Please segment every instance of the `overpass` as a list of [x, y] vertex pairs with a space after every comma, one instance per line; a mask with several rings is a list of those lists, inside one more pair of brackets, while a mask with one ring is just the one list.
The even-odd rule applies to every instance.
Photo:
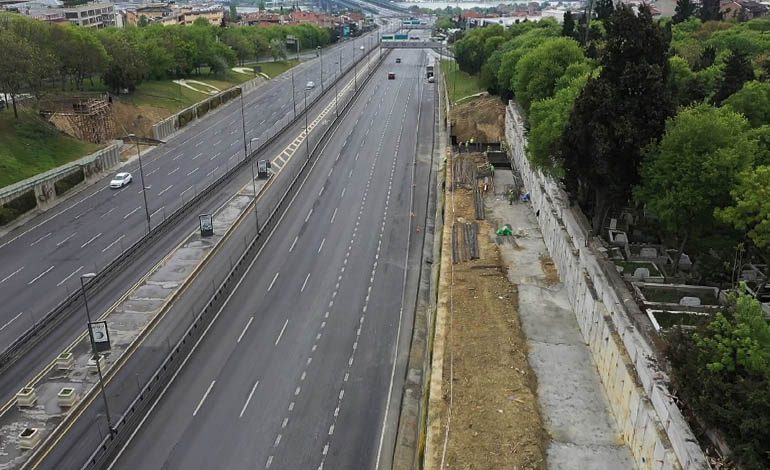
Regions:
[[442, 42], [434, 41], [381, 41], [381, 47], [387, 49], [419, 49], [426, 48], [435, 49], [439, 50], [446, 46]]

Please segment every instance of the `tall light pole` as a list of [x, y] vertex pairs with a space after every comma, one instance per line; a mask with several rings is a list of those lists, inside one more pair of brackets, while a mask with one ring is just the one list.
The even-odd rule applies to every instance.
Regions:
[[307, 158], [310, 159], [309, 140], [308, 121], [307, 98], [307, 89], [304, 89], [304, 107], [305, 129], [305, 136], [306, 146]]
[[105, 408], [105, 414], [110, 434], [111, 436], [115, 432], [113, 427], [106, 394], [104, 384], [103, 374], [101, 368], [100, 357], [101, 357], [96, 348], [93, 338], [90, 311], [89, 311], [85, 285], [85, 280], [94, 278], [97, 274], [93, 273], [84, 273], [80, 278], [81, 286], [88, 323], [88, 328], [89, 338], [93, 355], [96, 365], [100, 389]]
[[242, 122], [243, 141], [244, 149], [244, 162], [248, 157], [245, 126], [245, 119], [243, 99], [243, 88], [241, 88], [240, 99]]
[[296, 38], [295, 41], [296, 48], [297, 60], [299, 63], [300, 59], [300, 43], [299, 38]]
[[322, 94], [324, 93], [323, 76], [323, 65], [322, 50], [320, 46], [316, 46], [319, 54], [320, 64], [320, 78]]
[[295, 86], [294, 75], [294, 71], [293, 68], [291, 73], [292, 89], [292, 98], [293, 104], [294, 118], [296, 118], [296, 95]]
[[132, 139], [136, 145], [138, 157], [139, 166], [140, 174], [140, 180], [142, 187], [142, 192], [143, 196], [147, 227], [147, 233], [149, 233], [151, 229], [151, 223], [146, 194], [146, 188], [144, 178], [143, 168], [139, 145], [136, 134], [129, 134], [128, 137]]
[[[254, 197], [254, 207], [257, 235], [259, 232], [259, 223], [257, 207], [257, 196], [256, 181], [254, 169], [254, 159], [252, 159], [251, 164], [252, 182]], [[250, 151], [251, 149], [251, 144], [253, 141], [257, 141], [261, 140], [257, 137], [255, 138], [251, 138], [249, 142]]]
[[[338, 108], [338, 81], [340, 80], [335, 80], [334, 84], [335, 90], [335, 113], [336, 117], [339, 117]], [[340, 77], [341, 75], [341, 62], [340, 64]]]

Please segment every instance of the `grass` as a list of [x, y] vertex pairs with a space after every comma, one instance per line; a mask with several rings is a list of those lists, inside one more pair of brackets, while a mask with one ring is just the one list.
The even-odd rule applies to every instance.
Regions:
[[713, 315], [691, 313], [659, 312], [654, 312], [654, 317], [662, 329], [668, 329], [676, 325], [697, 326], [711, 319]]
[[56, 128], [37, 117], [34, 113], [26, 111], [20, 112], [18, 120], [14, 118], [12, 110], [0, 111], [0, 187], [4, 187], [14, 183], [83, 157], [97, 150], [103, 146], [79, 141], [60, 132]]
[[470, 75], [456, 68], [456, 62], [442, 59], [441, 64], [441, 69], [446, 81], [450, 100], [453, 105], [461, 99], [471, 95], [485, 91], [480, 85], [478, 76]]
[[701, 301], [701, 305], [719, 305], [719, 301], [712, 289], [708, 290], [704, 289], [696, 291], [691, 290], [689, 291], [685, 288], [670, 288], [643, 286], [640, 289], [646, 300], [652, 302], [656, 302], [678, 304], [682, 298], [686, 296], [693, 297], [698, 297]]
[[255, 64], [261, 67], [261, 72], [267, 74], [271, 79], [281, 74], [299, 64], [299, 62], [295, 60], [285, 60], [287, 61], [267, 62], [262, 62]]

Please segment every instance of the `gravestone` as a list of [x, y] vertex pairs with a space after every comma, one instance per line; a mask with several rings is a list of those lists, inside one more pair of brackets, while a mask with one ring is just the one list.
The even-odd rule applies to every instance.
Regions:
[[696, 307], [701, 306], [701, 302], [700, 298], [696, 297], [688, 296], [686, 296], [681, 298], [679, 304], [683, 306], [694, 307]]
[[657, 249], [653, 247], [643, 247], [640, 251], [640, 257], [646, 259], [657, 259], [658, 254], [657, 253]]
[[650, 275], [649, 269], [648, 268], [640, 267], [641, 268], [636, 268], [634, 272], [634, 277], [640, 279], [647, 279]]

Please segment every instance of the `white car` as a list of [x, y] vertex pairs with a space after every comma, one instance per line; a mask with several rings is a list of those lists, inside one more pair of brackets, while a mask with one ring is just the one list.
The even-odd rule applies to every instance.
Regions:
[[131, 183], [132, 181], [132, 175], [127, 172], [123, 172], [116, 174], [114, 178], [110, 182], [110, 188], [121, 188]]
[[306, 90], [310, 90], [314, 88], [315, 87], [315, 83], [312, 81], [308, 81], [306, 85]]
[[362, 46], [364, 45], [360, 46], [360, 50], [364, 51], [362, 50], [364, 50], [364, 46]]

